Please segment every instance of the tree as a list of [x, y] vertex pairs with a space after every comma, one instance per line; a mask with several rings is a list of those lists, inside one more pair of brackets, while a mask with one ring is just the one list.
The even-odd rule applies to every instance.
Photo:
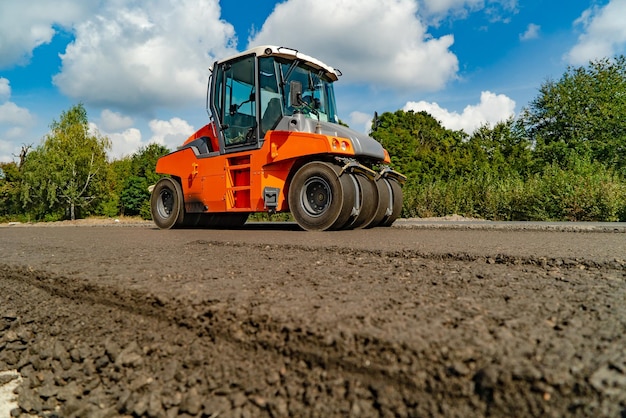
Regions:
[[50, 133], [46, 135], [43, 143], [27, 156], [24, 162], [24, 186], [22, 190], [22, 202], [39, 218], [49, 216], [57, 217], [67, 216], [74, 221], [77, 209], [86, 209], [101, 198], [106, 189], [107, 161], [106, 152], [110, 147], [110, 140], [95, 133], [90, 132], [86, 110], [81, 103], [61, 113], [60, 121], [52, 121]]
[[120, 195], [121, 212], [126, 215], [139, 215], [149, 218], [149, 204], [150, 194], [147, 188], [159, 180], [161, 176], [155, 172], [156, 163], [159, 158], [169, 152], [168, 148], [155, 143], [153, 143], [145, 147], [140, 148], [132, 157], [130, 161], [130, 169], [128, 175], [125, 180], [124, 187]]
[[626, 59], [623, 55], [612, 59], [603, 59], [592, 62], [586, 67], [568, 67], [566, 72], [558, 82], [547, 81], [541, 86], [539, 95], [522, 113], [520, 121], [536, 148], [536, 153], [541, 166], [555, 162], [565, 164], [579, 157], [588, 158], [619, 169], [626, 168], [626, 79]]
[[371, 135], [380, 142], [387, 149], [391, 156], [393, 166], [408, 176], [411, 182], [423, 182], [441, 178], [447, 178], [456, 173], [465, 162], [460, 160], [466, 134], [461, 131], [453, 131], [445, 128], [427, 112], [397, 111], [393, 113], [385, 112], [377, 118], [376, 126]]
[[0, 217], [6, 216], [17, 215], [20, 213], [20, 199], [19, 201], [21, 182], [21, 173], [18, 165], [14, 162], [10, 162], [6, 163], [0, 163]]
[[496, 123], [493, 127], [486, 125], [479, 127], [471, 136], [467, 144], [468, 153], [475, 166], [479, 165], [484, 171], [491, 171], [496, 175], [503, 176], [507, 174], [518, 174], [523, 176], [527, 175], [532, 162], [532, 155], [531, 144], [522, 131], [518, 127], [512, 118], [508, 120]]

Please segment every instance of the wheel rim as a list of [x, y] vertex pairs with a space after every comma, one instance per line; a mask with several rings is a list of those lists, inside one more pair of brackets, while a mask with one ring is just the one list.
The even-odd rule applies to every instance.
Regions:
[[329, 184], [323, 177], [315, 176], [308, 179], [301, 190], [301, 199], [302, 207], [309, 216], [314, 217], [320, 217], [328, 208], [332, 202], [332, 192]]
[[171, 216], [173, 209], [174, 204], [174, 200], [172, 192], [168, 189], [164, 189], [160, 191], [160, 192], [158, 201], [156, 207], [158, 215], [163, 218], [167, 218]]

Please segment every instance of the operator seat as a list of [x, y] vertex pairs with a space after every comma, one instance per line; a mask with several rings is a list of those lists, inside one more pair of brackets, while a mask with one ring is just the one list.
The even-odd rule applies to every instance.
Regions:
[[268, 105], [262, 117], [261, 122], [261, 127], [262, 135], [265, 136], [266, 132], [274, 128], [278, 121], [282, 115], [282, 109], [281, 104], [279, 98], [272, 98], [268, 103]]

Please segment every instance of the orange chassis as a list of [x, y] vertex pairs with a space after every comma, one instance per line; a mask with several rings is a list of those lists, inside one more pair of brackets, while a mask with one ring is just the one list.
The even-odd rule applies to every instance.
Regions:
[[[269, 131], [259, 149], [223, 154], [217, 151], [202, 154], [196, 147], [188, 145], [200, 138], [205, 138], [209, 145], [209, 149], [217, 150], [221, 149], [211, 123], [200, 129], [186, 140], [179, 150], [163, 157], [157, 162], [156, 173], [168, 174], [180, 181], [184, 202], [185, 213], [264, 212], [279, 212], [290, 211], [287, 197], [290, 178], [299, 167], [310, 160], [333, 157], [351, 158], [355, 155], [350, 139], [304, 132]], [[389, 154], [385, 151], [384, 163], [390, 163]], [[273, 191], [275, 195], [268, 195], [268, 190]]]

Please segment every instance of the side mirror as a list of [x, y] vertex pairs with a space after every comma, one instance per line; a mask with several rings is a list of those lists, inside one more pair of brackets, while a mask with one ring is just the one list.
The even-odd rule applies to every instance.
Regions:
[[302, 83], [298, 81], [291, 81], [290, 84], [290, 103], [292, 107], [297, 107], [301, 106], [302, 102]]

